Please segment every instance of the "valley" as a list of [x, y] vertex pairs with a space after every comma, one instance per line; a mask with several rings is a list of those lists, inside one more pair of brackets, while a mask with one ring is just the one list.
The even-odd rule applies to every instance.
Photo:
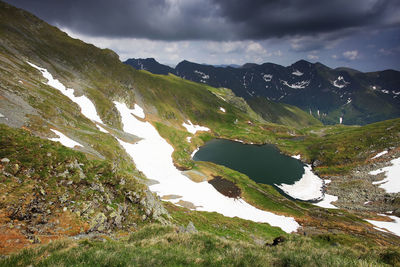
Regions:
[[[153, 73], [136, 69], [121, 62], [117, 54], [109, 49], [101, 49], [76, 39], [27, 12], [0, 1], [0, 255], [0, 266], [109, 265], [256, 265], [339, 265], [346, 266], [400, 264], [399, 245], [400, 191], [398, 177], [400, 150], [400, 123], [397, 98], [384, 98], [389, 94], [359, 88], [349, 92], [351, 108], [341, 109], [349, 101], [329, 91], [326, 101], [339, 101], [328, 110], [312, 105], [312, 116], [307, 111], [312, 103], [305, 100], [301, 105], [290, 100], [278, 102], [276, 98], [259, 93], [254, 99], [240, 88], [252, 80], [246, 76], [239, 82], [234, 76], [225, 79], [240, 86], [219, 83], [208, 69], [185, 61], [172, 75], [165, 75], [174, 69], [151, 63], [159, 69]], [[301, 61], [287, 68], [269, 65], [247, 65], [246, 75], [264, 68], [277, 69], [269, 77], [267, 72], [253, 81], [265, 84], [289, 73], [293, 78], [282, 83], [295, 99], [304, 99], [296, 93], [315, 83], [308, 75], [320, 75], [322, 69], [333, 83], [328, 88], [339, 90], [353, 84], [373, 83], [389, 91], [399, 84], [395, 77], [386, 84], [371, 73], [363, 74], [331, 69]], [[281, 157], [286, 160], [278, 168], [291, 168], [285, 178], [268, 182], [253, 178], [258, 175], [200, 156], [204, 148], [215, 140], [246, 148], [273, 148], [272, 154], [250, 151], [254, 157]], [[386, 107], [372, 119], [362, 112], [343, 117], [344, 124], [338, 122], [341, 112], [361, 108], [366, 93]], [[231, 68], [211, 68], [216, 72], [246, 70], [243, 65], [239, 70]], [[251, 157], [225, 147], [222, 152]], [[311, 179], [312, 183], [296, 184], [304, 178]], [[192, 66], [198, 72], [186, 71], [184, 65]], [[328, 114], [322, 120], [316, 111]]]

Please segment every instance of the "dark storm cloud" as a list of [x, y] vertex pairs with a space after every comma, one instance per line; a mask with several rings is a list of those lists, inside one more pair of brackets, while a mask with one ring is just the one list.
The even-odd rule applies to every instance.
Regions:
[[270, 37], [280, 37], [290, 35], [297, 35], [325, 33], [357, 27], [370, 27], [389, 26], [399, 25], [399, 19], [400, 1], [396, 0], [315, 0], [284, 0], [274, 1], [256, 0], [252, 1], [232, 0], [213, 0], [220, 8], [222, 16], [226, 17], [230, 22], [238, 27], [236, 34], [240, 36], [255, 39], [262, 39]]
[[348, 29], [358, 29], [367, 30], [399, 25], [400, 21], [399, 17], [400, 1], [396, 0], [273, 0], [269, 1], [263, 0], [246, 1], [242, 0], [88, 0], [43, 0], [39, 1], [25, 0], [7, 0], [12, 4], [30, 11], [49, 22], [92, 36], [145, 38], [157, 40], [228, 40], [265, 39], [277, 37], [325, 34], [330, 32], [349, 33]]

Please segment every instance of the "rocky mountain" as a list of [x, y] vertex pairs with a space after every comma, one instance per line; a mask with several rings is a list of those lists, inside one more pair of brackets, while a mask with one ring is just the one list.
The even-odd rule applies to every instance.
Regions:
[[[372, 175], [369, 171], [390, 167], [391, 162], [400, 157], [400, 118], [359, 127], [339, 125], [325, 126], [316, 124], [302, 129], [285, 125], [309, 118], [292, 116], [300, 111], [291, 105], [271, 102], [264, 98], [246, 102], [227, 88], [217, 88], [183, 79], [173, 75], [157, 75], [130, 67], [120, 61], [117, 54], [108, 49], [101, 49], [73, 38], [29, 13], [0, 1], [0, 255], [0, 266], [58, 265], [63, 266], [148, 265], [220, 265], [224, 266], [307, 265], [314, 266], [399, 264], [400, 240], [390, 226], [387, 231], [375, 226], [379, 223], [395, 225], [400, 208], [399, 193], [389, 193], [373, 182], [384, 179], [384, 174]], [[216, 138], [235, 140], [248, 144], [273, 144], [283, 153], [301, 159], [309, 171], [331, 181], [319, 179], [324, 199], [334, 194], [340, 197], [334, 204], [338, 209], [325, 208], [314, 204], [285, 197], [270, 185], [257, 183], [242, 173], [217, 164], [192, 160], [191, 154], [206, 142]], [[235, 189], [235, 199], [220, 193], [212, 180], [228, 184]], [[255, 113], [266, 104], [269, 108], [260, 116]], [[29, 249], [7, 256], [2, 256], [23, 249]]]
[[[392, 70], [368, 73], [364, 73], [346, 68], [332, 69], [320, 63], [311, 63], [304, 60], [299, 61], [287, 67], [270, 63], [259, 64], [249, 63], [239, 68], [225, 67], [218, 67], [185, 61], [179, 62], [174, 71], [170, 68], [168, 72], [189, 80], [210, 85], [216, 87], [223, 87], [231, 89], [236, 95], [248, 100], [257, 97], [265, 97], [267, 100], [294, 105], [309, 113], [326, 124], [364, 124], [399, 117], [400, 113], [400, 72]], [[153, 73], [153, 63], [143, 67]], [[157, 63], [157, 69], [161, 68], [162, 64]], [[127, 60], [125, 64], [131, 64]]]
[[146, 70], [152, 72], [150, 73], [167, 75], [170, 73], [175, 73], [174, 69], [168, 66], [159, 63], [153, 58], [147, 58], [145, 59], [128, 59], [125, 63], [134, 67], [135, 69], [140, 70]]

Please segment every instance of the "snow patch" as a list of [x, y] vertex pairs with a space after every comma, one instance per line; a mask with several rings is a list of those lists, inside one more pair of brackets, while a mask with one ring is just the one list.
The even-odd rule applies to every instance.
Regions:
[[302, 89], [306, 88], [309, 84], [310, 83], [309, 79], [308, 81], [300, 81], [293, 84], [289, 84], [287, 81], [281, 80], [281, 83], [286, 86], [294, 89]]
[[273, 76], [272, 74], [263, 74], [262, 78], [263, 78], [265, 82], [270, 82], [272, 80]]
[[218, 109], [224, 113], [227, 111], [222, 107], [221, 107]]
[[382, 93], [389, 94], [389, 91], [387, 90], [381, 90]]
[[291, 157], [296, 159], [299, 160], [300, 160], [301, 156], [300, 154], [296, 155], [291, 156]]
[[341, 116], [339, 119], [339, 124], [342, 124], [343, 120], [343, 118]]
[[400, 158], [398, 158], [391, 161], [392, 166], [388, 166], [374, 171], [369, 172], [369, 174], [374, 175], [385, 172], [385, 177], [387, 177], [380, 181], [372, 182], [372, 184], [377, 184], [381, 185], [379, 187], [384, 189], [387, 193], [396, 193], [400, 192]]
[[351, 83], [345, 81], [343, 76], [338, 76], [338, 78], [334, 81], [332, 83], [335, 87], [340, 88], [340, 89], [345, 87], [349, 84]]
[[96, 124], [96, 126], [101, 132], [105, 133], [109, 133], [107, 130], [100, 126], [101, 125]]
[[199, 148], [197, 148], [192, 152], [190, 157], [191, 157], [192, 160], [194, 156], [199, 150]]
[[292, 75], [301, 76], [305, 73], [303, 73], [298, 70], [294, 70], [296, 71], [292, 72]]
[[323, 188], [323, 180], [313, 173], [309, 164], [304, 167], [304, 174], [300, 180], [291, 185], [285, 184], [275, 185], [283, 191], [288, 195], [296, 199], [303, 200], [323, 200], [324, 196], [322, 188]]
[[352, 101], [352, 99], [350, 98], [348, 98], [346, 104], [350, 104]]
[[201, 78], [200, 82], [205, 83], [207, 82], [205, 81], [209, 79], [209, 75], [207, 75], [203, 72], [196, 70], [195, 69], [194, 73], [198, 74]]
[[4, 118], [5, 116], [4, 115], [0, 113], [0, 118]]
[[314, 205], [325, 208], [337, 209], [337, 207], [330, 203], [337, 201], [338, 199], [338, 197], [333, 195], [325, 194], [323, 200], [316, 203], [313, 203]]
[[206, 127], [197, 125], [193, 125], [189, 119], [188, 122], [189, 123], [182, 123], [182, 127], [183, 125], [187, 130], [189, 132], [193, 134], [194, 134], [198, 131], [209, 131], [210, 129]]
[[186, 138], [187, 142], [191, 143], [189, 142], [191, 142], [191, 138], [193, 137], [188, 137]]
[[383, 151], [379, 153], [370, 159], [374, 159], [380, 157], [385, 154], [389, 152], [386, 150]]
[[161, 137], [155, 128], [148, 122], [143, 122], [131, 115], [132, 111], [123, 103], [113, 102], [120, 113], [124, 131], [144, 138], [135, 144], [128, 143], [118, 140], [132, 158], [138, 170], [142, 172], [150, 179], [158, 180], [159, 184], [150, 185], [150, 189], [161, 197], [167, 195], [176, 195], [183, 196], [179, 199], [169, 199], [168, 201], [175, 203], [180, 200], [193, 203], [197, 210], [216, 212], [228, 217], [237, 217], [258, 222], [264, 222], [279, 227], [286, 232], [292, 232], [298, 230], [299, 224], [291, 217], [282, 216], [258, 209], [245, 202], [243, 199], [235, 199], [227, 197], [219, 193], [212, 185], [207, 182], [195, 183], [185, 176], [174, 166], [172, 159], [173, 147]]
[[387, 231], [392, 233], [398, 236], [400, 236], [400, 218], [399, 218], [395, 216], [390, 216], [382, 215], [390, 218], [394, 221], [390, 222], [382, 221], [369, 220], [365, 220], [368, 222], [374, 225], [379, 228], [374, 228], [381, 231], [387, 232]]
[[145, 117], [145, 115], [143, 110], [139, 105], [135, 104], [134, 105], [134, 109], [132, 110], [132, 114], [140, 118], [144, 119]]
[[42, 73], [43, 77], [48, 80], [47, 85], [48, 85], [58, 90], [72, 101], [76, 103], [81, 109], [81, 113], [88, 118], [93, 121], [97, 122], [102, 123], [100, 118], [93, 103], [85, 96], [76, 97], [74, 94], [74, 89], [67, 88], [58, 80], [53, 78], [52, 74], [49, 73], [47, 69], [39, 67], [34, 64], [26, 62], [31, 66], [37, 69]]
[[49, 140], [57, 142], [59, 142], [63, 145], [70, 148], [74, 148], [76, 146], [84, 147], [82, 145], [66, 136], [62, 133], [56, 130], [52, 129], [49, 129], [53, 132], [60, 137], [56, 138], [49, 138]]

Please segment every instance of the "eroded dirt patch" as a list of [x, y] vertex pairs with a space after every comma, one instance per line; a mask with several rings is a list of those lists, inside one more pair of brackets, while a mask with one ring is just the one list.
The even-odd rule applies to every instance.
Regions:
[[220, 176], [212, 176], [214, 177], [213, 179], [208, 181], [217, 191], [226, 196], [231, 198], [235, 198], [236, 199], [240, 197], [241, 193], [241, 192], [240, 188], [236, 186], [236, 184]]

